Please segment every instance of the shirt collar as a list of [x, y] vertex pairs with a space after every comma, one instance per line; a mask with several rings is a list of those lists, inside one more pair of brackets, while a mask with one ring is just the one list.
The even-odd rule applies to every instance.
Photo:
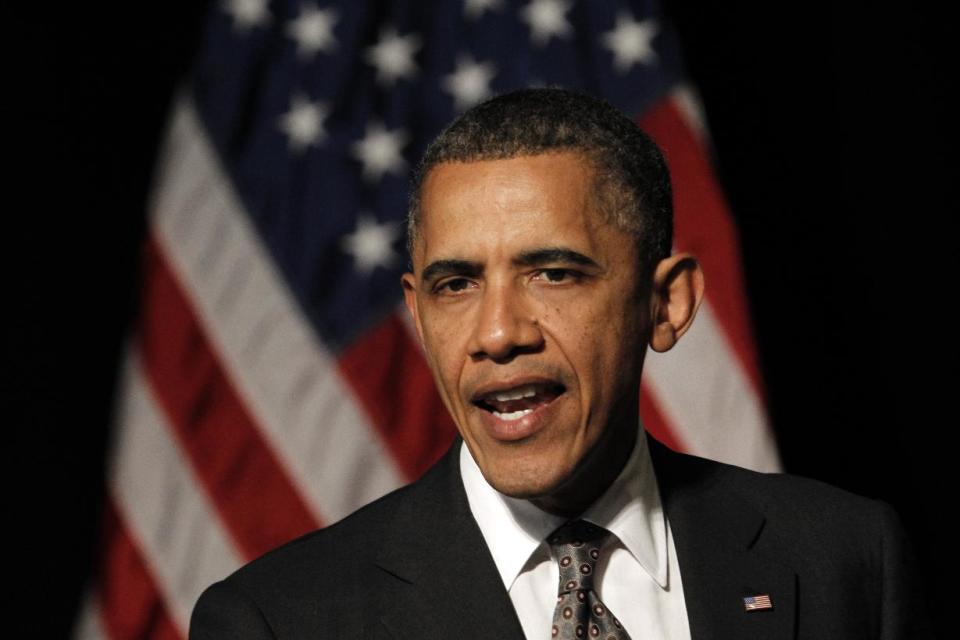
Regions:
[[[645, 434], [641, 425], [634, 449], [620, 474], [607, 490], [581, 517], [611, 531], [649, 575], [664, 589], [667, 584], [667, 528]], [[460, 452], [461, 475], [471, 511], [486, 541], [505, 587], [508, 591], [534, 551], [542, 544], [547, 535], [562, 524], [566, 519], [545, 512], [526, 500], [513, 498], [500, 493], [487, 483], [464, 442]]]

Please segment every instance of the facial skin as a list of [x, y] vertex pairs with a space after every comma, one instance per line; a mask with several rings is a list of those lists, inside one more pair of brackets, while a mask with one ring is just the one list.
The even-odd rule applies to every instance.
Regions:
[[606, 220], [595, 204], [593, 167], [582, 155], [570, 151], [498, 160], [442, 164], [432, 169], [422, 186], [420, 227], [412, 255], [414, 272], [403, 275], [404, 294], [439, 392], [487, 482], [503, 494], [531, 500], [549, 512], [575, 516], [595, 500], [618, 475], [636, 440], [640, 375], [647, 343], [662, 351], [670, 348], [691, 322], [702, 293], [703, 279], [696, 261], [686, 254], [674, 255], [658, 264], [651, 283], [640, 283], [635, 239]]

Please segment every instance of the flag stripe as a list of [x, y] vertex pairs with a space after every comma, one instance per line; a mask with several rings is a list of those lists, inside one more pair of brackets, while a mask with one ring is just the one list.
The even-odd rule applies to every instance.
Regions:
[[418, 344], [412, 338], [405, 324], [398, 316], [406, 310], [391, 314], [379, 325], [342, 353], [339, 358], [340, 370], [366, 409], [372, 421], [380, 430], [391, 452], [408, 479], [415, 479], [437, 460], [450, 444], [456, 430], [452, 419], [442, 403]]
[[656, 438], [660, 442], [677, 451], [686, 451], [687, 449], [682, 443], [676, 434], [675, 427], [671, 426], [665, 418], [654, 394], [646, 383], [645, 378], [641, 380], [640, 399], [640, 414], [644, 429]]
[[644, 367], [644, 383], [655, 397], [662, 414], [687, 452], [760, 471], [775, 471], [780, 469], [778, 454], [762, 406], [725, 337], [708, 300], [701, 304], [695, 321], [680, 341], [667, 353], [648, 352]]
[[657, 104], [638, 121], [662, 148], [667, 158], [676, 189], [674, 195], [674, 244], [678, 249], [694, 253], [704, 268], [707, 285], [707, 297], [714, 309], [718, 322], [738, 359], [756, 395], [763, 395], [757, 356], [752, 337], [740, 260], [739, 240], [732, 218], [709, 161], [703, 142], [695, 132], [696, 124], [689, 123], [677, 99], [671, 98]]
[[[148, 638], [155, 640], [179, 640], [183, 635], [174, 623], [161, 597], [154, 585], [154, 581], [137, 547], [127, 533], [111, 499], [107, 499], [104, 505], [102, 574], [99, 581], [98, 602], [91, 614], [100, 613], [102, 617], [97, 621], [92, 614], [90, 622], [82, 627], [80, 637], [109, 637], [113, 640]], [[103, 626], [92, 626], [101, 621]]]
[[699, 147], [705, 149], [709, 147], [709, 132], [707, 128], [704, 111], [698, 94], [692, 86], [686, 83], [679, 83], [671, 92], [669, 99], [680, 115], [680, 120], [690, 131], [696, 140]]
[[144, 563], [168, 609], [171, 618], [180, 630], [185, 630], [193, 605], [204, 588], [229, 574], [241, 564], [243, 558], [223, 529], [218, 514], [198, 487], [198, 483], [172, 436], [142, 373], [142, 366], [135, 347], [130, 345], [123, 375], [124, 388], [120, 390], [121, 404], [116, 418], [125, 426], [116, 433], [115, 456], [110, 474], [109, 486], [118, 516], [134, 545], [140, 550]]
[[[156, 238], [186, 292], [229, 378], [280, 459], [320, 520], [330, 524], [403, 483], [403, 476], [375, 430], [363, 415], [350, 387], [337, 375], [336, 364], [317, 339], [261, 243], [228, 179], [223, 173], [188, 98], [178, 102], [161, 163], [152, 214]], [[356, 469], [364, 469], [364, 482], [357, 482]]]
[[[76, 640], [107, 640], [109, 637], [104, 627], [103, 613], [99, 598], [99, 592], [94, 585], [87, 588], [78, 610], [77, 619], [71, 636]], [[104, 556], [109, 553], [109, 543], [105, 534], [101, 541], [104, 549]]]
[[143, 312], [139, 335], [139, 347], [146, 374], [170, 424], [193, 468], [245, 558], [251, 559], [319, 525], [260, 432], [251, 421], [244, 406], [234, 392], [193, 313], [155, 243], [148, 242], [144, 250], [142, 306]]

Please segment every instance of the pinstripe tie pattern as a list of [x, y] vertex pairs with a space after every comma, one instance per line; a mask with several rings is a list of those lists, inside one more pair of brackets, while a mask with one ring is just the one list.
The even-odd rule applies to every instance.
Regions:
[[552, 637], [561, 640], [575, 640], [579, 638], [598, 638], [602, 640], [629, 640], [629, 636], [620, 623], [602, 602], [594, 589], [594, 575], [596, 565], [604, 553], [604, 545], [612, 534], [603, 528], [582, 520], [565, 523], [547, 538], [558, 561], [560, 572], [558, 595], [552, 626]]

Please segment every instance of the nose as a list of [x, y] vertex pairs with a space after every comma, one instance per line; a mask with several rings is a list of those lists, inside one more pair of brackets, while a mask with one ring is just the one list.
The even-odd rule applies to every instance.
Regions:
[[489, 286], [484, 290], [468, 346], [472, 358], [477, 359], [488, 358], [497, 362], [508, 362], [521, 353], [529, 353], [539, 351], [543, 345], [543, 334], [535, 315], [531, 313], [524, 301], [521, 293], [516, 291], [510, 284], [506, 283], [494, 286]]

